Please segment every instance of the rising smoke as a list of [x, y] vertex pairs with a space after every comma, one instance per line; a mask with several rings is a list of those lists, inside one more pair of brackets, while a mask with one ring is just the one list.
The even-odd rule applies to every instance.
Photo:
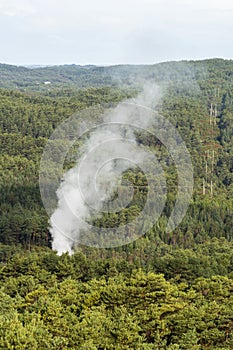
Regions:
[[[137, 98], [120, 103], [114, 107], [86, 110], [71, 117], [58, 127], [52, 135], [44, 150], [41, 162], [40, 175], [40, 187], [42, 199], [46, 210], [50, 218], [49, 222], [52, 239], [52, 248], [60, 254], [67, 252], [71, 255], [78, 244], [82, 244], [98, 247], [115, 247], [129, 243], [137, 239], [155, 225], [163, 210], [166, 203], [166, 177], [160, 163], [150, 149], [138, 143], [136, 135], [138, 130], [149, 133], [157, 138], [166, 149], [176, 166], [178, 181], [176, 202], [167, 224], [166, 231], [171, 232], [180, 223], [186, 212], [192, 195], [193, 183], [193, 170], [190, 156], [184, 142], [173, 125], [154, 110], [161, 100], [161, 90], [153, 84], [147, 84]], [[138, 168], [147, 178], [147, 184], [148, 190], [144, 207], [135, 219], [123, 226], [101, 228], [93, 224], [96, 218], [101, 218], [103, 213], [117, 213], [129, 206], [134, 195], [134, 185], [127, 183], [127, 191], [118, 190], [122, 185], [124, 180], [123, 175], [130, 168]], [[75, 165], [64, 174], [64, 163], [75, 141], [81, 139], [82, 143], [75, 155]]]
[[[86, 222], [91, 220], [92, 216], [97, 215], [103, 210], [106, 203], [111, 197], [117, 186], [121, 180], [121, 174], [133, 165], [152, 160], [152, 155], [141, 148], [137, 144], [135, 133], [135, 123], [145, 129], [149, 128], [153, 120], [140, 113], [134, 113], [135, 109], [130, 108], [137, 104], [151, 106], [155, 106], [161, 96], [157, 86], [151, 86], [147, 85], [139, 96], [135, 99], [128, 101], [128, 104], [121, 103], [112, 110], [104, 114], [103, 121], [99, 127], [89, 131], [89, 136], [79, 150], [80, 157], [77, 158], [76, 165], [63, 176], [63, 180], [57, 191], [58, 206], [50, 218], [50, 232], [52, 236], [52, 248], [57, 251], [59, 255], [65, 252], [72, 254], [74, 246], [78, 244], [81, 232], [87, 235], [87, 230], [90, 231], [90, 226], [87, 226]], [[121, 209], [117, 207], [120, 201], [125, 207], [132, 197], [132, 192], [125, 197], [115, 202], [113, 200], [107, 210], [113, 212]]]

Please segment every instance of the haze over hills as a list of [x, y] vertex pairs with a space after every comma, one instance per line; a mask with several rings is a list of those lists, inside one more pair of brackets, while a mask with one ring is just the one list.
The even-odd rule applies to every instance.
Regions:
[[159, 81], [167, 81], [177, 79], [181, 79], [189, 77], [195, 80], [205, 78], [214, 66], [221, 70], [221, 74], [231, 75], [232, 60], [214, 59], [199, 61], [177, 61], [160, 63], [152, 65], [127, 65], [105, 66], [96, 66], [90, 65], [82, 66], [73, 64], [71, 65], [53, 66], [37, 67], [30, 67], [16, 66], [4, 64], [0, 64], [0, 87], [4, 88], [15, 89], [22, 91], [43, 91], [48, 89], [45, 82], [51, 82], [49, 89], [59, 89], [66, 87], [79, 88], [83, 88], [93, 86], [108, 86], [124, 84], [128, 85], [132, 85], [140, 79]]

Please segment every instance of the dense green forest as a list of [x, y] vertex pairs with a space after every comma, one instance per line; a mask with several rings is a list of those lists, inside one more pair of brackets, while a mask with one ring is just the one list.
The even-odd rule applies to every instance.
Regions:
[[[72, 65], [31, 69], [0, 64], [0, 137], [1, 141], [0, 184], [0, 349], [174, 349], [233, 349], [233, 221], [233, 61], [215, 59], [203, 61], [170, 62], [149, 66], [84, 67]], [[171, 121], [185, 141], [191, 155], [194, 169], [194, 192], [187, 214], [180, 225], [171, 233], [166, 233], [166, 225], [175, 201], [177, 176], [174, 163], [167, 161], [167, 152], [157, 139], [144, 134], [137, 135], [138, 141], [150, 149], [156, 151], [165, 170], [168, 189], [168, 198], [163, 213], [155, 226], [139, 239], [132, 243], [118, 248], [100, 249], [79, 245], [72, 256], [65, 254], [58, 256], [51, 248], [51, 239], [48, 226], [48, 217], [41, 201], [39, 186], [39, 166], [42, 153], [48, 139], [56, 127], [74, 113], [88, 107], [119, 102], [135, 96], [140, 92], [145, 81], [157, 83], [164, 92], [157, 108], [159, 113]], [[112, 225], [123, 224], [132, 218], [141, 208], [141, 194], [136, 192], [133, 205], [110, 217]], [[133, 181], [145, 184], [144, 175], [130, 172], [126, 174]], [[103, 214], [96, 224], [102, 227], [106, 226], [106, 218]]]

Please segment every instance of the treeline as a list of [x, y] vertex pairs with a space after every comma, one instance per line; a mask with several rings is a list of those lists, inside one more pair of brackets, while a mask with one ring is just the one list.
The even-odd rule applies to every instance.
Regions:
[[152, 65], [121, 65], [101, 67], [95, 66], [64, 65], [60, 66], [31, 68], [12, 66], [13, 65], [0, 64], [0, 88], [11, 89], [21, 91], [26, 91], [49, 92], [58, 90], [60, 91], [65, 88], [72, 89], [80, 89], [92, 87], [115, 86], [123, 85], [130, 86], [140, 85], [140, 81], [173, 82], [175, 81], [192, 82], [194, 87], [197, 81], [203, 85], [214, 82], [217, 86], [218, 83], [224, 84], [228, 80], [232, 79], [232, 60], [216, 59], [207, 59], [209, 60], [195, 61], [165, 62]]

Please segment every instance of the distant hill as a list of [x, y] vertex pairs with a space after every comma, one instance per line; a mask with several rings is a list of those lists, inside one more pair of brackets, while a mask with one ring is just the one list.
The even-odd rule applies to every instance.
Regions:
[[102, 86], [127, 85], [133, 85], [142, 79], [157, 81], [164, 81], [184, 78], [187, 82], [187, 78], [197, 80], [205, 78], [209, 74], [218, 72], [224, 79], [233, 75], [233, 61], [220, 59], [208, 59], [210, 60], [196, 61], [165, 62], [152, 65], [120, 65], [104, 67], [89, 65], [85, 66], [73, 65], [52, 66], [40, 67], [35, 66], [29, 67], [16, 66], [4, 64], [0, 64], [0, 88], [4, 88], [22, 91], [45, 91], [53, 89], [60, 89], [65, 87], [72, 88], [98, 87]]

